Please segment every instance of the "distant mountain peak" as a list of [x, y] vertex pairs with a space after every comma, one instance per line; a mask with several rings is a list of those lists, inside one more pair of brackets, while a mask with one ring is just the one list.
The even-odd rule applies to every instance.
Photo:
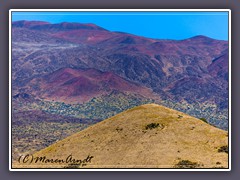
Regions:
[[24, 27], [28, 28], [39, 25], [43, 25], [50, 24], [49, 22], [41, 21], [34, 21], [20, 20], [21, 21], [16, 21], [12, 22], [12, 26], [15, 27]]
[[198, 36], [194, 36], [186, 39], [184, 39], [180, 42], [186, 42], [195, 43], [199, 44], [198, 43], [210, 44], [218, 42], [222, 41], [220, 42], [228, 42], [224, 40], [220, 40], [216, 39], [203, 35], [196, 35]]
[[40, 21], [29, 21], [23, 20], [21, 21], [16, 21], [12, 23], [12, 26], [15, 27], [21, 27], [28, 28], [36, 30], [53, 30], [58, 31], [75, 30], [85, 29], [90, 30], [103, 30], [107, 31], [107, 30], [96, 25], [91, 23], [86, 23], [69, 22], [53, 23], [53, 24], [48, 22]]
[[201, 35], [198, 35], [194, 36], [190, 39], [213, 39], [207, 36]]
[[218, 39], [211, 38], [207, 36], [201, 35], [197, 35], [195, 36], [194, 36], [190, 38], [186, 39], [188, 40], [201, 41], [214, 41]]

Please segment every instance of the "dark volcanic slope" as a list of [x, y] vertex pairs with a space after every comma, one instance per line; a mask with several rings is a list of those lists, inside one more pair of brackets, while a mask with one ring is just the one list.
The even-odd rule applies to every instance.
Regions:
[[33, 80], [54, 72], [62, 68], [86, 69], [90, 68], [99, 70], [105, 72], [110, 72], [127, 80], [152, 89], [154, 92], [158, 93], [160, 97], [164, 99], [178, 102], [184, 100], [191, 104], [204, 102], [215, 104], [220, 108], [226, 109], [228, 106], [228, 42], [213, 39], [203, 36], [198, 36], [179, 41], [171, 40], [162, 40], [150, 39], [125, 33], [111, 32], [93, 24], [64, 23], [56, 24], [51, 24], [44, 22], [34, 22], [22, 21], [13, 23], [13, 56], [12, 60], [13, 68], [13, 91], [18, 93], [18, 91], [24, 92], [29, 83]]

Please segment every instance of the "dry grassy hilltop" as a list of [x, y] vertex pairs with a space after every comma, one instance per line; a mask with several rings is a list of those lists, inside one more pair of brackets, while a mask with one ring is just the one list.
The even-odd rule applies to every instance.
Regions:
[[[200, 120], [178, 111], [154, 104], [146, 104], [127, 110], [112, 117], [96, 124], [80, 132], [66, 138], [34, 154], [34, 158], [47, 156], [44, 163], [21, 163], [15, 162], [12, 168], [105, 168], [228, 168], [228, 133], [212, 126]], [[55, 163], [58, 161], [64, 160], [70, 155], [72, 155], [72, 163]], [[79, 160], [80, 164], [73, 163], [73, 159]]]

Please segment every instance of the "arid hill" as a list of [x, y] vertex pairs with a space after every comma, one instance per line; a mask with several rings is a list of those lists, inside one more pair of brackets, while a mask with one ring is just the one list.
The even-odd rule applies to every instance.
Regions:
[[[34, 154], [33, 157], [42, 157], [47, 156], [44, 163], [19, 164], [18, 162], [14, 163], [13, 167], [26, 168], [228, 168], [228, 134], [227, 132], [212, 126], [200, 120], [178, 111], [154, 104], [146, 104], [125, 111], [92, 126], [52, 145]], [[71, 154], [72, 158], [82, 160], [81, 165], [61, 163], [49, 163], [47, 159], [53, 159], [64, 160]]]

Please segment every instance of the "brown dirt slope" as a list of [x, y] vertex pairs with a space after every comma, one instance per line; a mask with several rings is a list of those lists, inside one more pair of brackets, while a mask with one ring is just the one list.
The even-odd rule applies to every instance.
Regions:
[[[52, 163], [47, 162], [43, 163], [38, 163], [24, 164], [15, 163], [13, 167], [44, 168], [61, 168], [65, 167], [94, 168], [228, 168], [228, 136], [227, 132], [214, 127], [200, 120], [183, 113], [159, 105], [151, 104], [146, 104], [128, 110], [119, 114], [94, 125], [84, 130], [54, 144], [34, 154], [34, 158], [44, 156], [49, 159], [65, 159], [71, 154], [73, 158], [83, 160], [80, 166], [76, 165]], [[94, 156], [91, 158], [85, 159], [89, 156]]]

